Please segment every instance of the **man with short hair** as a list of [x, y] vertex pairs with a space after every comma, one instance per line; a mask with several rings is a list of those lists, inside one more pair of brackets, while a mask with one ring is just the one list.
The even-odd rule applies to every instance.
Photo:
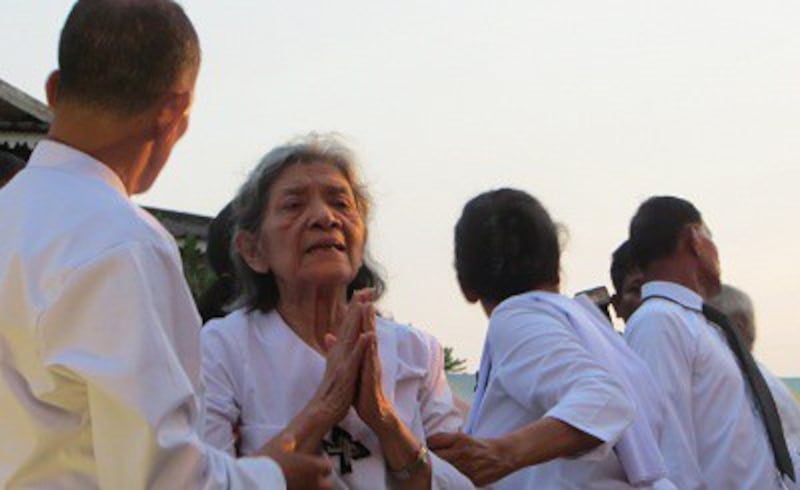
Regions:
[[[641, 268], [645, 278], [642, 293], [643, 302], [627, 323], [625, 337], [631, 347], [647, 362], [675, 409], [709, 488], [765, 489], [780, 488], [794, 479], [794, 473], [773, 400], [754, 362], [728, 320], [703, 302], [720, 291], [720, 267], [717, 249], [699, 211], [688, 201], [671, 196], [651, 197], [640, 206], [631, 222], [629, 239], [633, 259]], [[664, 449], [665, 460], [679, 455]]]
[[611, 298], [611, 302], [618, 317], [626, 322], [641, 303], [641, 289], [644, 278], [640, 268], [634, 263], [631, 255], [629, 242], [625, 240], [613, 253], [610, 274], [615, 291]]
[[204, 444], [197, 435], [203, 414], [198, 315], [182, 273], [178, 249], [173, 239], [153, 218], [131, 201], [129, 196], [149, 190], [187, 126], [201, 53], [194, 28], [182, 9], [171, 0], [79, 0], [73, 8], [61, 33], [58, 70], [47, 81], [46, 92], [55, 116], [47, 139], [38, 144], [25, 170], [0, 192], [0, 449], [0, 487], [116, 488], [283, 488], [287, 483], [305, 487], [323, 485], [330, 465], [315, 457], [291, 453], [289, 439], [265, 448], [260, 456], [237, 460]]
[[[781, 418], [784, 434], [794, 462], [795, 474], [800, 470], [800, 404], [785, 383], [779, 378], [770, 372], [765, 365], [759, 363], [759, 367], [771, 391]], [[708, 302], [713, 306], [726, 315], [739, 331], [748, 349], [752, 352], [756, 336], [756, 327], [754, 305], [748, 294], [737, 288], [727, 284], [723, 284], [720, 293]]]

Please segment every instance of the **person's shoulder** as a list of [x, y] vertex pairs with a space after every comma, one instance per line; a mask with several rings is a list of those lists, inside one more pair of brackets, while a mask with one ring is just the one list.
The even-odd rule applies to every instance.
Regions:
[[652, 297], [644, 299], [629, 320], [628, 324], [646, 324], [655, 321], [668, 321], [680, 323], [686, 323], [691, 312], [683, 306], [675, 302], [659, 297]]
[[626, 323], [625, 332], [626, 337], [648, 335], [664, 335], [672, 337], [688, 336], [695, 339], [699, 333], [694, 321], [694, 312], [677, 303], [660, 298], [648, 298], [641, 304]]
[[438, 341], [434, 336], [411, 325], [399, 323], [391, 319], [381, 317], [376, 318], [376, 328], [378, 336], [386, 338], [389, 337], [393, 338], [397, 347], [397, 351], [399, 358], [411, 364], [427, 365], [429, 359], [437, 354], [441, 347]]
[[[552, 301], [572, 301], [567, 298], [551, 293], [529, 292], [507, 298], [496, 307], [490, 315], [488, 335], [491, 337], [502, 336], [521, 330], [531, 335], [552, 329], [562, 329], [569, 324], [566, 314]], [[552, 298], [544, 298], [540, 296], [552, 296]]]
[[77, 179], [80, 184], [86, 185], [86, 189], [74, 188], [70, 198], [65, 200], [64, 209], [58, 212], [63, 215], [65, 232], [74, 234], [76, 238], [87, 242], [86, 250], [96, 253], [102, 250], [128, 245], [137, 245], [172, 254], [177, 251], [177, 247], [171, 235], [151, 215], [128, 198], [112, 189], [96, 186], [94, 182], [84, 182]]
[[264, 315], [257, 311], [250, 312], [243, 308], [239, 308], [220, 318], [211, 319], [205, 324], [201, 330], [201, 337], [204, 342], [215, 340], [229, 343], [243, 340], [249, 327], [255, 316]]

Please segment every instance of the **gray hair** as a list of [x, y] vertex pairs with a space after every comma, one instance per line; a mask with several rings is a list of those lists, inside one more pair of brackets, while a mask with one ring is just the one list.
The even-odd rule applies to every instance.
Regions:
[[[273, 149], [264, 156], [239, 190], [233, 202], [234, 237], [239, 231], [258, 232], [267, 208], [272, 187], [283, 172], [292, 165], [322, 162], [331, 164], [341, 172], [352, 188], [357, 208], [364, 222], [368, 219], [370, 208], [370, 198], [363, 184], [358, 177], [354, 153], [335, 136], [330, 134], [322, 135], [313, 133]], [[272, 271], [265, 274], [254, 271], [241, 256], [232, 240], [231, 245], [231, 255], [235, 274], [241, 286], [239, 296], [233, 305], [234, 309], [243, 307], [251, 311], [258, 309], [268, 313], [278, 305], [279, 291]], [[368, 287], [375, 288], [376, 299], [385, 291], [385, 284], [368, 254], [365, 251], [363, 264], [346, 290], [348, 298], [357, 289]]]
[[726, 315], [739, 330], [749, 350], [752, 350], [756, 336], [755, 316], [753, 304], [749, 296], [742, 291], [730, 285], [724, 284], [719, 294], [709, 302], [714, 307]]

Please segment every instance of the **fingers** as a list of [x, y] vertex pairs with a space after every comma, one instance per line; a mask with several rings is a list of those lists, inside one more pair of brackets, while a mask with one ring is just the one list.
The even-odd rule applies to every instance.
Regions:
[[[446, 448], [444, 449], [438, 449], [434, 451], [438, 457], [447, 461], [455, 466], [459, 466], [458, 457], [460, 453], [457, 449], [451, 448]], [[458, 469], [461, 470], [460, 466]]]
[[322, 476], [326, 477], [330, 475], [332, 471], [332, 465], [330, 461], [326, 458], [322, 456], [299, 455], [307, 459], [306, 463], [311, 471], [315, 472]]
[[360, 368], [363, 359], [367, 352], [367, 350], [371, 344], [375, 336], [368, 334], [360, 334], [353, 349], [352, 353], [349, 358], [348, 361], [350, 368], [356, 371]]
[[366, 333], [376, 333], [376, 314], [374, 306], [371, 302], [363, 305], [362, 310], [362, 315], [361, 324], [362, 330]]
[[372, 303], [375, 299], [375, 288], [364, 288], [354, 292], [352, 297], [352, 301], [356, 303]]
[[356, 340], [362, 329], [361, 326], [363, 314], [361, 312], [361, 305], [359, 304], [352, 303], [347, 306], [344, 317], [337, 333], [338, 337], [343, 343], [343, 347], [349, 349]]
[[293, 481], [287, 478], [287, 483], [289, 488], [314, 488], [324, 490], [333, 488], [333, 484], [330, 476], [332, 472], [332, 466], [329, 460], [322, 456], [314, 456], [301, 454], [293, 455], [296, 459], [295, 464], [296, 470], [306, 475], [297, 475], [300, 477]]
[[325, 347], [326, 351], [330, 351], [336, 344], [337, 343], [337, 339], [335, 335], [328, 333], [329, 334], [325, 334], [324, 339]]
[[427, 444], [430, 449], [436, 451], [453, 447], [460, 439], [460, 433], [438, 433], [431, 436], [427, 439]]

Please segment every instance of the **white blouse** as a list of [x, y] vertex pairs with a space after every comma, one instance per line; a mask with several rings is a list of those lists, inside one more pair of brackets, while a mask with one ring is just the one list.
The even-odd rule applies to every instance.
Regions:
[[568, 324], [545, 308], [540, 308], [528, 298], [539, 293], [535, 292], [512, 297], [499, 304], [492, 313], [481, 362], [481, 375], [475, 403], [471, 412], [468, 431], [478, 438], [500, 437], [547, 416], [560, 420], [603, 441], [600, 446], [576, 458], [560, 458], [519, 470], [493, 484], [491, 488], [512, 490], [534, 488], [573, 489], [622, 489], [631, 488], [619, 459], [613, 447], [634, 419], [634, 406], [619, 383], [589, 352]]
[[[234, 428], [239, 427], [239, 450], [244, 454], [251, 454], [284, 428], [312, 398], [322, 380], [325, 369], [325, 359], [298, 337], [277, 312], [263, 313], [237, 310], [226, 317], [209, 322], [202, 333], [207, 410], [205, 437], [209, 443], [232, 454], [235, 450]], [[384, 393], [393, 404], [398, 415], [421, 442], [434, 433], [459, 431], [462, 423], [444, 374], [442, 349], [434, 338], [410, 327], [400, 325], [379, 317], [376, 324]], [[353, 472], [340, 475], [338, 457], [332, 458], [337, 486], [341, 488], [384, 488], [400, 485], [388, 475], [377, 436], [358, 417], [353, 408], [339, 425], [370, 450], [370, 456], [352, 461]], [[434, 488], [473, 488], [469, 480], [448, 463], [431, 453]]]

